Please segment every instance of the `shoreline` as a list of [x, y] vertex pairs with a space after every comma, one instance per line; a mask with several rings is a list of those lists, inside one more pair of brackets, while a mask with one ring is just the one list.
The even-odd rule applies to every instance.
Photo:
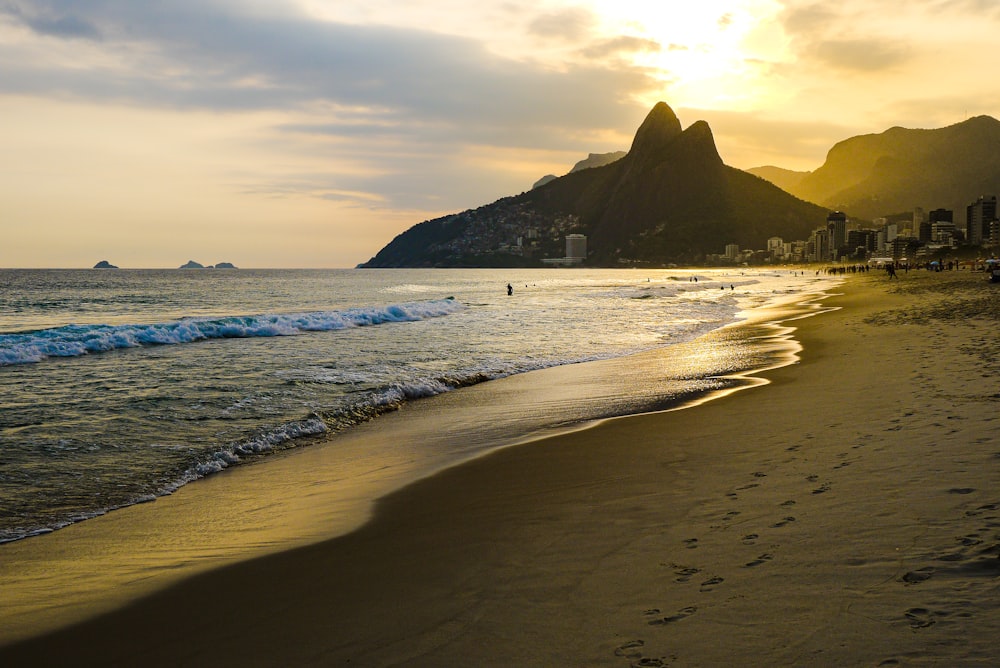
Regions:
[[[995, 498], [1000, 457], [993, 442], [998, 348], [994, 323], [953, 320], [935, 330], [884, 313], [938, 312], [925, 294], [892, 294], [875, 276], [852, 279], [830, 303], [843, 309], [797, 322], [800, 362], [762, 372], [769, 384], [689, 409], [610, 419], [584, 430], [499, 450], [419, 481], [381, 500], [376, 518], [349, 535], [199, 574], [124, 608], [38, 639], [0, 649], [0, 658], [13, 665], [64, 658], [78, 665], [246, 665], [458, 665], [717, 665], [740, 658], [763, 664], [895, 665], [909, 661], [969, 665], [994, 657], [1000, 614], [996, 601], [1000, 540], [1000, 498]], [[965, 379], [978, 370], [982, 376], [973, 388]]]
[[[112, 611], [181, 580], [225, 565], [342, 536], [369, 522], [381, 498], [415, 482], [507, 447], [519, 447], [556, 435], [586, 430], [608, 417], [591, 418], [512, 439], [500, 434], [492, 447], [464, 452], [454, 447], [469, 436], [483, 439], [482, 424], [497, 407], [516, 395], [521, 403], [550, 400], [574, 403], [593, 401], [592, 394], [624, 395], [646, 382], [665, 388], [678, 373], [679, 358], [691, 358], [692, 370], [704, 367], [706, 352], [719, 372], [715, 382], [726, 387], [693, 391], [640, 410], [624, 407], [625, 416], [691, 407], [767, 382], [755, 377], [756, 372], [794, 362], [799, 347], [781, 321], [821, 313], [823, 292], [803, 293], [782, 296], [743, 311], [741, 319], [693, 340], [619, 358], [535, 370], [426, 399], [344, 433], [197, 481], [153, 502], [125, 507], [49, 533], [5, 544], [0, 565], [0, 586], [5, 592], [5, 605], [0, 607], [0, 645], [10, 644]], [[413, 468], [396, 451], [399, 439], [440, 441], [453, 448]], [[473, 432], [454, 431], [454, 422], [471, 425]], [[352, 468], [339, 465], [343, 458], [356, 461]], [[377, 449], [375, 469], [366, 464]], [[722, 348], [735, 348], [739, 353], [726, 356]], [[343, 491], [344, 479], [351, 480], [350, 491]]]

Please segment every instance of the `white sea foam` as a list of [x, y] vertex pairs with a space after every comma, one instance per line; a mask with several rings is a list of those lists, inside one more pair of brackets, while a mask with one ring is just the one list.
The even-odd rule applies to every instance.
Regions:
[[26, 333], [0, 334], [0, 366], [31, 363], [54, 357], [72, 357], [118, 349], [157, 345], [173, 345], [213, 339], [288, 336], [311, 332], [333, 331], [393, 322], [411, 322], [452, 314], [466, 307], [452, 298], [375, 307], [293, 314], [271, 314], [214, 318], [187, 318], [173, 322], [139, 325], [72, 325]]

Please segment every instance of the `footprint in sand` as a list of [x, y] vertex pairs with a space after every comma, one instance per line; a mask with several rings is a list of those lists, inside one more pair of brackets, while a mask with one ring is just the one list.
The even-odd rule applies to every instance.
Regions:
[[809, 482], [814, 482], [818, 481], [819, 477], [819, 476], [815, 474], [812, 474], [808, 476], [807, 475], [806, 480]]
[[697, 610], [697, 608], [693, 606], [689, 606], [681, 609], [676, 614], [650, 621], [648, 625], [665, 625], [680, 621], [694, 614]]
[[831, 489], [831, 485], [828, 481], [819, 487], [813, 490], [812, 494], [816, 495], [825, 493]]
[[708, 592], [713, 590], [715, 586], [724, 582], [724, 578], [717, 576], [710, 578], [701, 583], [700, 590], [702, 592]]
[[908, 572], [899, 578], [900, 581], [908, 585], [918, 584], [931, 578], [936, 569], [932, 567], [926, 567], [917, 570]]
[[754, 533], [755, 534], [748, 534], [744, 536], [741, 541], [744, 545], [752, 545], [756, 543], [756, 541], [759, 537], [759, 535]]
[[780, 506], [785, 507], [789, 507], [795, 505], [796, 505], [796, 501], [792, 500], [787, 500], [780, 504]]
[[698, 546], [698, 538], [691, 538], [683, 541], [687, 549], [696, 549]]
[[765, 553], [758, 556], [755, 560], [745, 563], [743, 568], [750, 568], [758, 566], [763, 564], [773, 559], [774, 555], [769, 553]]
[[662, 668], [668, 665], [665, 661], [666, 657], [662, 658], [644, 657], [640, 650], [644, 647], [644, 640], [638, 639], [622, 644], [614, 650], [615, 656], [626, 658], [632, 661], [629, 665], [637, 667]]
[[615, 656], [633, 659], [637, 659], [642, 657], [642, 653], [638, 650], [644, 646], [644, 641], [640, 639], [631, 641], [617, 647], [614, 651]]
[[992, 503], [981, 506], [974, 510], [965, 511], [965, 515], [969, 517], [979, 516], [990, 510], [995, 510], [1000, 507], [1000, 504]]
[[695, 575], [701, 572], [701, 569], [692, 567], [686, 567], [676, 566], [676, 570], [674, 572], [677, 577], [675, 578], [675, 582], [682, 583], [688, 582]]
[[929, 627], [936, 623], [935, 616], [944, 616], [944, 613], [933, 612], [925, 608], [911, 608], [905, 612], [904, 616], [908, 620], [910, 627], [916, 629]]
[[796, 521], [796, 517], [789, 516], [784, 518], [780, 521], [776, 523], [771, 525], [773, 529], [774, 528], [778, 528], [783, 527], [791, 523]]

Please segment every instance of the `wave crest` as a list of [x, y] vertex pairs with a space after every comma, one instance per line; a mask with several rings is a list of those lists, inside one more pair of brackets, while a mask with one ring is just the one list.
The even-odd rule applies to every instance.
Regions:
[[212, 318], [208, 317], [186, 318], [172, 322], [152, 324], [108, 325], [72, 325], [24, 333], [0, 334], [0, 366], [33, 363], [54, 357], [73, 357], [125, 348], [189, 343], [213, 339], [290, 336], [308, 332], [319, 332], [378, 325], [383, 323], [416, 321], [448, 315], [462, 310], [465, 306], [451, 298], [363, 308], [290, 314], [269, 314]]

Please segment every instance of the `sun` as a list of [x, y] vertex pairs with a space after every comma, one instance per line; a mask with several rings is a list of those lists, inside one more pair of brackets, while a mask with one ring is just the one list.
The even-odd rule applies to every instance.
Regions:
[[765, 22], [776, 14], [780, 6], [772, 0], [701, 0], [678, 8], [674, 3], [651, 3], [646, 0], [592, 0], [593, 9], [608, 29], [654, 41], [660, 46], [659, 50], [637, 53], [634, 57], [635, 63], [656, 72], [664, 82], [664, 93], [673, 105], [706, 108], [728, 108], [753, 106], [753, 102], [759, 94], [757, 58], [750, 44]]

